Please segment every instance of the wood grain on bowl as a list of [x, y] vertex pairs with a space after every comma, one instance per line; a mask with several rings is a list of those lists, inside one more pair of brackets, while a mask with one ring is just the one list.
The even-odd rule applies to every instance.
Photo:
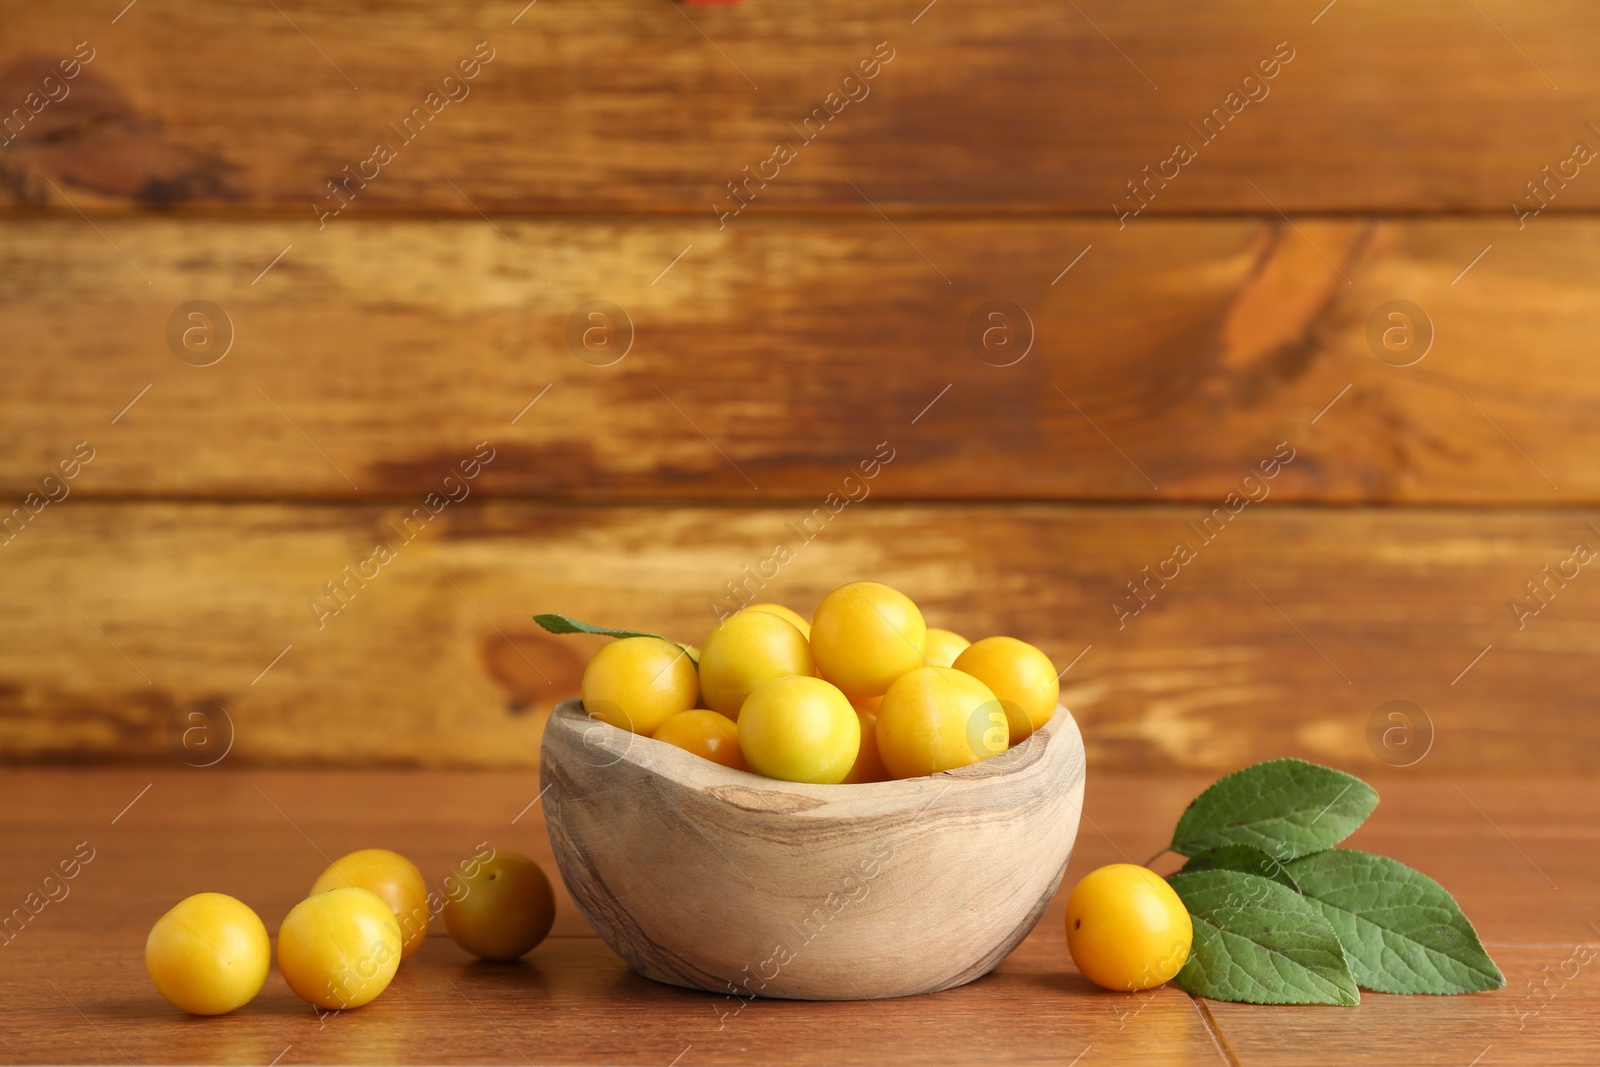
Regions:
[[1085, 762], [1077, 725], [1063, 707], [1044, 728], [1006, 753], [955, 771], [907, 780], [849, 786], [787, 783], [725, 768], [670, 746], [592, 720], [575, 700], [557, 706], [545, 731], [540, 766], [551, 843], [569, 893], [601, 938], [642, 975], [662, 982], [740, 997], [834, 1000], [898, 997], [955, 987], [988, 973], [1031, 931], [1058, 887], [1075, 841], [1083, 799]]

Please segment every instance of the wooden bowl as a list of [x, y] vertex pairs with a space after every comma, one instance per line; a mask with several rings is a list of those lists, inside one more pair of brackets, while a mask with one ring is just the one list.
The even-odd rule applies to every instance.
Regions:
[[723, 767], [675, 747], [595, 721], [572, 699], [551, 712], [539, 760], [547, 823], [560, 873], [583, 914], [602, 939], [641, 975], [661, 982], [743, 998], [758, 996], [813, 1000], [874, 999], [932, 992], [968, 983], [992, 970], [1033, 928], [1060, 883], [1075, 840], [1084, 790], [1085, 758], [1078, 727], [1064, 706], [1034, 736], [1003, 754], [965, 768], [914, 779], [857, 785], [814, 785], [783, 782]]

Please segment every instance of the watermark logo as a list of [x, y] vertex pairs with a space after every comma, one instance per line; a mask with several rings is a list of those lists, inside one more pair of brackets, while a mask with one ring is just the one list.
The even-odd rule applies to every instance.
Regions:
[[970, 750], [975, 757], [980, 760], [1005, 752], [1010, 745], [1010, 730], [1007, 712], [1001, 701], [991, 700], [978, 704], [969, 715], [966, 730], [966, 738]]
[[865, 500], [871, 493], [871, 483], [895, 458], [897, 451], [887, 440], [878, 443], [872, 456], [862, 459], [840, 480], [838, 492], [830, 492], [808, 513], [784, 522], [784, 538], [775, 543], [772, 552], [753, 566], [745, 563], [739, 575], [725, 582], [722, 600], [712, 598], [706, 601], [711, 614], [720, 622], [740, 610], [760, 600], [769, 583], [777, 579], [782, 568], [797, 558], [799, 551], [817, 537], [851, 504]]
[[441, 478], [439, 490], [429, 491], [410, 513], [386, 520], [389, 526], [398, 535], [396, 539], [379, 541], [369, 555], [353, 564], [346, 564], [334, 580], [324, 581], [322, 593], [307, 599], [307, 606], [317, 624], [318, 631], [325, 628], [327, 620], [340, 614], [352, 604], [356, 596], [398, 559], [400, 552], [429, 529], [433, 520], [449, 506], [465, 500], [471, 493], [471, 483], [497, 455], [497, 450], [486, 440], [477, 443], [473, 454], [460, 460], [455, 468]]
[[[1526, 600], [1512, 598], [1508, 600], [1508, 606], [1517, 623], [1517, 630], [1525, 629], [1529, 619], [1539, 616], [1561, 590], [1581, 574], [1581, 568], [1596, 559], [1596, 550], [1585, 541], [1577, 541], [1569, 555], [1553, 564], [1545, 564], [1539, 573], [1524, 583]], [[1595, 529], [1594, 524], [1590, 523], [1590, 528]]]
[[1434, 726], [1427, 712], [1412, 701], [1391, 699], [1374, 710], [1368, 720], [1366, 734], [1369, 748], [1378, 759], [1393, 767], [1409, 767], [1419, 762], [1430, 752], [1434, 739]]
[[[1566, 186], [1568, 182], [1577, 178], [1582, 168], [1594, 160], [1597, 154], [1593, 146], [1585, 141], [1576, 141], [1568, 158], [1558, 162], [1554, 169], [1547, 164], [1536, 179], [1526, 181], [1524, 185], [1531, 203], [1512, 201], [1511, 207], [1518, 221], [1519, 231], [1525, 228], [1528, 219], [1536, 217], [1549, 205]], [[1590, 128], [1595, 128], [1591, 121]]]
[[0, 948], [6, 947], [51, 904], [63, 901], [71, 894], [70, 882], [96, 857], [96, 849], [84, 840], [76, 846], [72, 855], [61, 860], [43, 876], [27, 894], [19, 905], [6, 912], [0, 912]]
[[33, 86], [0, 121], [0, 146], [8, 146], [21, 136], [31, 122], [51, 104], [62, 102], [70, 95], [71, 87], [69, 83], [81, 73], [83, 67], [93, 61], [98, 53], [85, 39], [76, 45], [71, 56], [63, 58]]
[[837, 917], [853, 904], [858, 905], [867, 899], [871, 891], [871, 882], [879, 876], [895, 858], [896, 852], [892, 843], [878, 840], [855, 866], [846, 870], [834, 889], [805, 913], [787, 921], [769, 955], [755, 964], [746, 964], [736, 979], [725, 979], [728, 993], [724, 1000], [737, 999], [741, 1002], [735, 1010], [725, 1011], [713, 1006], [719, 1020], [718, 1030], [724, 1029], [729, 1020], [738, 1016], [745, 1006], [763, 992], [769, 983], [777, 979], [783, 968], [792, 964], [813, 940], [822, 934]]
[[[589, 765], [600, 768], [608, 767], [629, 758], [639, 734], [610, 724], [616, 722], [632, 723], [632, 719], [624, 709], [612, 702], [600, 700], [587, 702], [584, 709], [595, 719], [583, 729], [581, 758]], [[614, 750], [607, 742], [619, 733], [624, 735], [620, 751]], [[641, 761], [635, 756], [635, 762], [648, 767], [649, 759]]]
[[1411, 301], [1397, 299], [1380, 304], [1372, 313], [1367, 323], [1366, 335], [1369, 348], [1378, 359], [1392, 367], [1408, 367], [1420, 362], [1428, 353], [1434, 340], [1434, 326], [1426, 311]]
[[771, 154], [752, 165], [745, 165], [737, 176], [725, 183], [727, 193], [720, 196], [722, 203], [712, 202], [711, 208], [718, 222], [719, 231], [751, 204], [770, 182], [777, 180], [786, 168], [798, 159], [801, 150], [819, 137], [842, 112], [853, 103], [861, 103], [871, 94], [870, 82], [896, 57], [896, 49], [886, 40], [878, 44], [871, 55], [858, 61], [827, 95], [797, 122], [790, 120], [787, 127], [797, 135], [796, 140], [784, 140], [776, 143]]
[[[343, 167], [337, 176], [326, 178], [322, 203], [313, 202], [311, 206], [320, 230], [325, 229], [328, 220], [339, 215], [413, 142], [452, 103], [462, 103], [471, 93], [470, 83], [496, 56], [496, 51], [487, 40], [476, 43], [471, 55], [460, 60], [446, 72], [406, 114], [387, 124], [388, 129], [376, 143], [370, 156]], [[470, 206], [477, 207], [447, 177], [446, 181]]]
[[1537, 983], [1532, 979], [1526, 980], [1525, 1008], [1517, 1009], [1518, 1019], [1518, 1030], [1525, 1030], [1529, 1019], [1540, 1014], [1545, 1006], [1550, 1003], [1566, 990], [1567, 984], [1576, 980], [1580, 975], [1581, 969], [1596, 960], [1596, 951], [1592, 946], [1580, 944], [1574, 947], [1566, 959], [1553, 966], [1547, 963], [1541, 969]]
[[234, 326], [229, 315], [221, 306], [207, 300], [191, 300], [178, 305], [169, 317], [166, 329], [168, 348], [183, 362], [196, 367], [207, 367], [220, 362], [230, 351], [235, 338]]
[[634, 326], [628, 313], [617, 304], [604, 300], [591, 300], [580, 305], [572, 312], [567, 324], [567, 341], [569, 349], [578, 359], [594, 367], [608, 367], [621, 361], [631, 349], [635, 336]]
[[966, 333], [968, 349], [981, 361], [993, 367], [1008, 367], [1016, 364], [1029, 354], [1035, 339], [1034, 324], [1028, 312], [1018, 304], [1004, 300], [992, 300], [979, 305], [969, 316]]
[[1209, 112], [1187, 121], [1192, 140], [1186, 131], [1175, 145], [1170, 155], [1142, 168], [1139, 174], [1125, 182], [1126, 194], [1121, 194], [1121, 201], [1112, 201], [1112, 209], [1119, 222], [1119, 230], [1124, 229], [1129, 219], [1139, 216], [1146, 207], [1199, 156], [1202, 151], [1236, 121], [1250, 104], [1262, 102], [1270, 96], [1271, 82], [1296, 56], [1296, 49], [1285, 39], [1277, 43], [1272, 53], [1256, 61]]
[[1184, 538], [1176, 541], [1170, 554], [1152, 566], [1147, 564], [1136, 578], [1125, 582], [1128, 597], [1109, 603], [1121, 631], [1126, 627], [1128, 618], [1137, 616], [1158, 598], [1159, 593], [1199, 556], [1200, 552], [1211, 543], [1254, 502], [1264, 501], [1271, 493], [1270, 482], [1296, 457], [1297, 451], [1288, 441], [1279, 443], [1272, 456], [1265, 457], [1240, 478], [1238, 491], [1231, 491], [1197, 523], [1193, 519], [1186, 523]]
[[167, 733], [169, 748], [178, 759], [190, 767], [203, 768], [216, 765], [230, 753], [235, 737], [234, 726], [225, 708], [217, 701], [195, 699], [174, 709], [169, 718]]

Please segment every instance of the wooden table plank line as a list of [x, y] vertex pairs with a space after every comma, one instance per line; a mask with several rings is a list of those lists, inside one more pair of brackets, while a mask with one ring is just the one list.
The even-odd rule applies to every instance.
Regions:
[[1233, 1067], [1242, 1067], [1239, 1058], [1231, 1046], [1216, 1019], [1207, 1006], [1204, 999], [1186, 994], [1216, 1045], [1219, 1056]]

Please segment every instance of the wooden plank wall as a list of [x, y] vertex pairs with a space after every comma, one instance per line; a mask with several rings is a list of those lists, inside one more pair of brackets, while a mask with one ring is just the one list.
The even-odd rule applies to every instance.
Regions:
[[[1589, 767], [1600, 748], [1588, 670], [1600, 645], [1600, 597], [1583, 577], [1600, 538], [1594, 338], [1600, 322], [1600, 180], [1587, 172], [1600, 140], [1600, 77], [1582, 49], [1600, 27], [1592, 4], [1101, 4], [756, 0], [714, 7], [571, 0], [457, 4], [134, 4], [4, 5], [0, 38], [0, 761], [204, 761], [180, 742], [195, 700], [227, 709], [234, 762], [532, 767], [542, 712], [574, 691], [589, 644], [537, 634], [528, 616], [546, 609], [701, 638], [731, 582], [765, 571], [763, 596], [805, 609], [847, 576], [897, 583], [952, 629], [1033, 639], [1056, 657], [1097, 766], [1222, 768], [1285, 753], [1359, 766], [1421, 758], [1414, 773]], [[1392, 700], [1411, 701], [1412, 748], [1383, 748]], [[855, 498], [812, 538], [794, 532], [831, 492]], [[381, 539], [402, 546], [376, 579], [346, 581]], [[792, 564], [763, 568], [779, 541], [801, 546]]]

